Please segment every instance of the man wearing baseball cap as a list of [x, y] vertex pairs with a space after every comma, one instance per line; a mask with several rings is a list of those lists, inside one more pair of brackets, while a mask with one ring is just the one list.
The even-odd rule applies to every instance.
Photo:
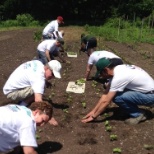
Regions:
[[82, 121], [84, 123], [92, 121], [103, 112], [112, 101], [116, 104], [127, 113], [130, 118], [126, 119], [124, 123], [131, 124], [137, 124], [147, 119], [145, 112], [138, 108], [138, 105], [147, 106], [153, 106], [154, 104], [154, 81], [152, 77], [145, 71], [137, 66], [125, 64], [114, 66], [111, 59], [101, 58], [96, 64], [97, 69], [97, 73], [106, 78], [110, 79], [110, 83], [106, 91], [102, 96], [92, 111], [85, 116]]
[[37, 48], [37, 52], [39, 60], [44, 64], [46, 64], [50, 61], [55, 59], [53, 58], [57, 56], [58, 57], [59, 57], [60, 60], [65, 63], [66, 62], [67, 62], [61, 55], [60, 50], [60, 46], [61, 48], [64, 43], [64, 40], [62, 38], [58, 38], [55, 40], [45, 40], [40, 43]]
[[[60, 72], [62, 67], [59, 61], [55, 60], [50, 61], [47, 65], [43, 65], [39, 60], [33, 60], [31, 61], [25, 62], [15, 69], [6, 82], [3, 88], [3, 92], [7, 97], [9, 99], [16, 102], [21, 105], [28, 106], [30, 103], [35, 102], [42, 102], [43, 100], [43, 96], [46, 84], [46, 82], [53, 78], [53, 77], [60, 78], [61, 78], [61, 76]], [[51, 124], [56, 125], [58, 124], [56, 120], [53, 117], [50, 122]]]
[[[43, 35], [43, 39], [50, 39], [51, 37], [55, 39], [58, 37], [60, 37], [58, 31], [59, 25], [64, 24], [63, 17], [62, 16], [58, 16], [57, 19], [52, 21], [48, 24], [47, 25], [43, 30], [42, 37]], [[55, 37], [54, 30], [56, 32], [56, 36]]]

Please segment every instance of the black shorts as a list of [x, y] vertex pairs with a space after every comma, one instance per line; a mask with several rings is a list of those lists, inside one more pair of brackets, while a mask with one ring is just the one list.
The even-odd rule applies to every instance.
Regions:
[[90, 39], [87, 41], [86, 48], [87, 51], [88, 49], [97, 47], [97, 39], [94, 37]]

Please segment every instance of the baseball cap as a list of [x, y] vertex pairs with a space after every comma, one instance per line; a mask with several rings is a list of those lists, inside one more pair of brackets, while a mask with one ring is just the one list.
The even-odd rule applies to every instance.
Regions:
[[63, 18], [62, 16], [58, 16], [57, 19], [63, 23], [64, 23]]
[[53, 72], [54, 76], [57, 78], [61, 78], [61, 76], [60, 72], [62, 67], [59, 61], [55, 60], [50, 60], [52, 61], [48, 62], [48, 64], [50, 68]]
[[57, 40], [59, 43], [63, 45], [64, 43], [64, 42], [63, 38], [59, 37], [58, 36]]
[[101, 75], [101, 73], [105, 67], [109, 66], [111, 63], [109, 59], [105, 58], [101, 58], [101, 60], [100, 58], [96, 64], [97, 71], [96, 75], [97, 77], [100, 73]]

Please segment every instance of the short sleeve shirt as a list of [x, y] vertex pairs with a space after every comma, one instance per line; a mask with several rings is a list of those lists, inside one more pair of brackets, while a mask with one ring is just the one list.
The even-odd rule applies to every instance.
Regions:
[[0, 152], [6, 152], [20, 145], [21, 146], [26, 146], [37, 147], [36, 137], [35, 136], [36, 128], [36, 124], [33, 117], [31, 110], [23, 106], [15, 105], [5, 105], [7, 106], [0, 107], [0, 148]]
[[54, 31], [58, 31], [58, 29], [59, 25], [57, 20], [54, 20], [52, 21], [45, 27], [43, 31], [43, 35], [47, 35], [49, 33], [53, 33]]
[[115, 58], [119, 58], [120, 60], [120, 57], [111, 52], [103, 50], [104, 51], [96, 51], [91, 54], [88, 60], [88, 64], [91, 65], [95, 65], [99, 59], [104, 58], [109, 58], [110, 59]]
[[124, 89], [130, 89], [128, 90], [138, 91], [144, 93], [146, 93], [150, 91], [154, 90], [154, 81], [152, 77], [145, 71], [139, 67], [132, 65], [127, 65], [123, 64], [125, 65], [119, 65], [114, 68], [114, 75], [111, 81], [110, 91], [124, 91]]
[[7, 94], [16, 90], [28, 87], [31, 86], [34, 92], [34, 93], [38, 93], [43, 94], [44, 92], [45, 81], [45, 77], [44, 73], [45, 73], [44, 69], [44, 65], [39, 61], [37, 60], [33, 60], [22, 64], [12, 73], [7, 81], [4, 86], [3, 89], [4, 94]]

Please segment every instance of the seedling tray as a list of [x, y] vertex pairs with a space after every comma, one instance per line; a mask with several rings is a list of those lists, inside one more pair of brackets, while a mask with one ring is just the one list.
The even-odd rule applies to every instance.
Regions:
[[67, 56], [70, 57], [75, 57], [76, 58], [77, 57], [77, 53], [75, 52], [67, 52]]
[[66, 92], [79, 93], [84, 93], [85, 91], [85, 83], [81, 84], [83, 85], [78, 85], [74, 82], [72, 81], [71, 80], [68, 84], [66, 91]]

